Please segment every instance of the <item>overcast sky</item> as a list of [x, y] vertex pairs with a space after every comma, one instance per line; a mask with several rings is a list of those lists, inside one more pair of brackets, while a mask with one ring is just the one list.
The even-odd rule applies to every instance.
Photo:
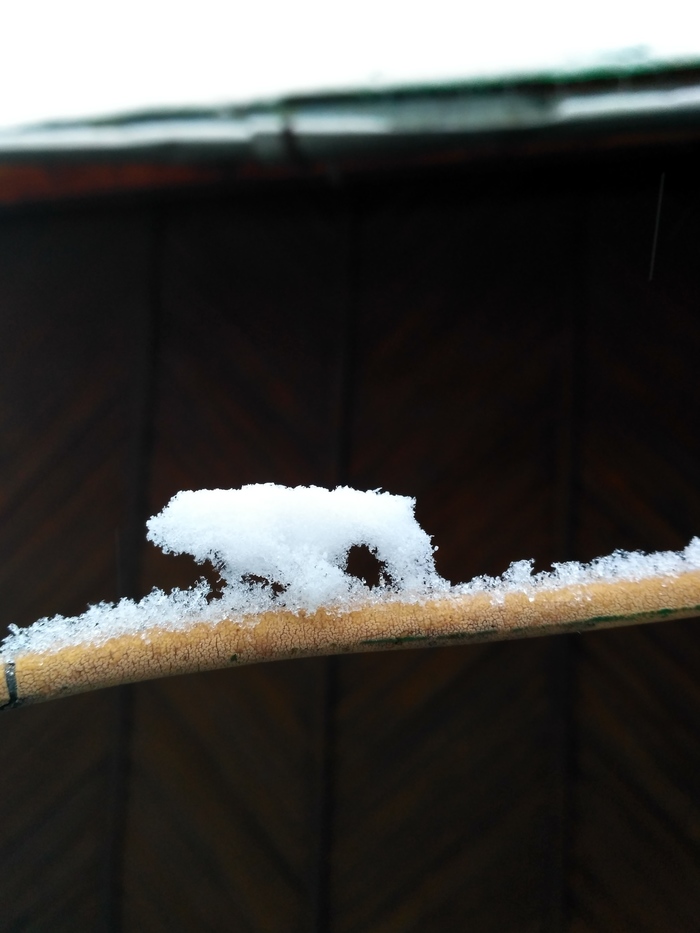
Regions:
[[558, 0], [486, 0], [480, 4], [447, 0], [354, 0], [345, 4], [315, 0], [249, 0], [239, 3], [216, 0], [102, 0], [24, 0], [3, 7], [0, 37], [0, 127], [49, 119], [109, 114], [152, 107], [253, 101], [286, 93], [463, 79], [478, 76], [574, 69], [619, 57], [634, 62], [647, 58], [700, 60], [700, 4], [685, 0], [585, 0], [576, 4]]

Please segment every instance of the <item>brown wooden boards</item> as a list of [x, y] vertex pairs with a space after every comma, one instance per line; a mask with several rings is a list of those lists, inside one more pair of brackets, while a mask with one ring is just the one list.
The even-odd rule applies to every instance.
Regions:
[[[26, 623], [45, 614], [81, 612], [87, 602], [117, 596], [120, 576], [117, 545], [132, 512], [134, 445], [139, 401], [132, 377], [137, 371], [144, 324], [149, 312], [146, 288], [150, 246], [147, 214], [75, 212], [0, 220], [0, 601], [4, 622]], [[113, 816], [122, 805], [124, 789], [115, 782], [120, 710], [115, 693], [69, 700], [63, 716], [53, 717], [40, 710], [23, 710], [0, 726], [4, 765], [0, 777], [2, 925], [9, 930], [51, 930], [102, 929], [111, 913], [109, 876], [115, 842]]]
[[[149, 501], [152, 515], [180, 488], [233, 487], [248, 482], [333, 483], [338, 427], [337, 362], [342, 351], [343, 243], [327, 206], [310, 198], [201, 204], [172, 211], [163, 230], [161, 313], [155, 432]], [[125, 856], [125, 915], [127, 924], [140, 930], [242, 929], [309, 930], [313, 924], [314, 834], [321, 736], [322, 667], [309, 663], [226, 673], [210, 682], [204, 675], [137, 688], [130, 817]], [[174, 560], [149, 547], [143, 584], [191, 583], [201, 572], [190, 559]]]
[[[591, 307], [586, 330], [586, 393], [580, 510], [580, 546], [584, 557], [614, 542], [627, 547], [675, 547], [697, 532], [700, 516], [698, 485], [700, 398], [696, 381], [700, 336], [697, 299], [697, 239], [700, 204], [694, 178], [680, 171], [667, 174], [653, 281], [649, 283], [650, 228], [656, 209], [652, 187], [634, 191], [598, 190], [589, 204]], [[700, 899], [697, 880], [700, 869], [700, 786], [698, 779], [700, 704], [697, 634], [692, 623], [672, 622], [652, 632], [641, 629], [581, 638], [576, 669], [575, 720], [576, 724], [570, 888], [572, 930], [633, 929], [645, 931], [694, 928]]]

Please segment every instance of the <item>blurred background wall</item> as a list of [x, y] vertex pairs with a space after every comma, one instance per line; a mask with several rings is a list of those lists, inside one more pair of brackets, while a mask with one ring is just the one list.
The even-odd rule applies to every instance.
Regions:
[[[87, 603], [195, 581], [202, 571], [187, 558], [163, 557], [145, 542], [144, 522], [181, 489], [265, 482], [373, 487], [417, 497], [417, 518], [438, 544], [438, 570], [453, 581], [505, 570], [510, 561], [532, 556], [541, 570], [554, 561], [591, 558], [618, 548], [680, 548], [700, 529], [700, 388], [700, 206], [696, 141], [589, 152], [394, 166], [363, 172], [210, 183], [88, 196], [8, 198], [0, 214], [0, 603], [3, 623], [26, 624], [45, 614], [81, 612]], [[700, 652], [694, 620], [617, 631], [501, 644], [280, 663], [141, 684], [6, 712], [0, 720], [0, 926], [7, 931], [460, 931], [688, 931], [696, 929], [700, 897]]]

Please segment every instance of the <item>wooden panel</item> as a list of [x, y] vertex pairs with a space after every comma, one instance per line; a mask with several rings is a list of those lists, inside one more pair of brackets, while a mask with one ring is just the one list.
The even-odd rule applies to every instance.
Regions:
[[[247, 482], [333, 483], [337, 436], [338, 381], [335, 372], [341, 344], [343, 250], [334, 219], [313, 202], [291, 200], [247, 204], [239, 200], [172, 211], [165, 228], [158, 412], [151, 493], [152, 510], [160, 509], [179, 488], [234, 487]], [[126, 867], [126, 926], [134, 930], [309, 930], [313, 925], [322, 678], [323, 662], [294, 663], [148, 685], [137, 690], [135, 743]], [[159, 558], [151, 553], [143, 579], [168, 585], [192, 581], [198, 573], [190, 559]]]
[[[502, 572], [514, 558], [533, 557], [546, 562], [564, 556], [560, 521], [562, 449], [568, 435], [559, 425], [567, 381], [570, 314], [560, 308], [576, 266], [567, 251], [571, 238], [567, 211], [516, 186], [509, 193], [465, 187], [404, 194], [370, 212], [362, 243], [356, 399], [351, 477], [353, 484], [418, 495], [420, 521], [435, 537], [439, 569], [454, 580], [485, 572]], [[553, 691], [549, 642], [343, 659], [338, 710], [332, 929], [340, 931], [456, 930], [553, 930], [549, 916], [561, 896], [560, 747], [549, 707], [562, 699]]]
[[[625, 191], [599, 193], [590, 206], [592, 304], [587, 343], [587, 394], [581, 511], [581, 549], [588, 555], [618, 546], [651, 548], [682, 547], [700, 528], [700, 437], [700, 395], [696, 375], [700, 343], [697, 251], [700, 206], [693, 178], [669, 171], [660, 221], [656, 268], [652, 283], [647, 280], [660, 174], [650, 174]], [[572, 930], [694, 930], [700, 904], [700, 803], [698, 776], [700, 765], [700, 655], [697, 650], [697, 621], [591, 635], [581, 639], [576, 709], [578, 780], [574, 788], [575, 830], [572, 857]]]
[[7, 620], [23, 624], [45, 613], [82, 611], [87, 601], [116, 597], [115, 534], [126, 522], [132, 495], [130, 488], [134, 421], [137, 408], [136, 388], [132, 381], [143, 331], [149, 251], [148, 230], [141, 217], [125, 221], [110, 214], [100, 217], [88, 213], [3, 223], [0, 227], [0, 281], [2, 308], [0, 349], [2, 442], [0, 460], [3, 479], [0, 497], [3, 531], [0, 555], [0, 597]]
[[[81, 612], [88, 602], [116, 596], [115, 532], [129, 521], [136, 399], [133, 384], [143, 319], [148, 317], [145, 302], [149, 251], [148, 228], [141, 214], [106, 213], [100, 216], [89, 212], [2, 219], [0, 226], [0, 597], [3, 622], [27, 623], [45, 614]], [[112, 916], [114, 817], [119, 805], [114, 739], [119, 733], [120, 706], [112, 692], [4, 714], [0, 726], [4, 765], [0, 779], [0, 822], [3, 828], [0, 894], [4, 930], [106, 930]]]
[[313, 689], [317, 681], [315, 667], [298, 662], [190, 677], [145, 685], [137, 691], [135, 740], [133, 748], [130, 821], [126, 867], [126, 929], [285, 930], [308, 929], [311, 906], [307, 890], [313, 865], [312, 824], [317, 750], [314, 745]]
[[1, 726], [4, 764], [1, 786], [0, 817], [3, 826], [1, 891], [4, 929], [30, 931], [108, 930], [115, 909], [111, 902], [112, 882], [111, 874], [114, 821], [114, 756], [113, 739], [119, 729], [118, 712], [112, 691], [88, 697], [72, 698], [56, 704], [18, 710], [4, 716]]
[[452, 580], [469, 579], [478, 573], [501, 573], [510, 560], [531, 557], [546, 564], [561, 556], [561, 533], [557, 513], [560, 500], [562, 438], [567, 437], [565, 398], [570, 360], [571, 304], [575, 301], [578, 261], [570, 253], [574, 242], [568, 208], [546, 201], [546, 191], [523, 191], [528, 181], [484, 189], [469, 185], [428, 188], [421, 197], [405, 192], [374, 215], [363, 248], [366, 257], [360, 280], [362, 307], [357, 342], [367, 353], [358, 362], [358, 382], [353, 439], [352, 480], [365, 487], [379, 484], [417, 497], [419, 513], [440, 547], [436, 557], [440, 571]]
[[543, 880], [539, 877], [542, 815], [547, 778], [543, 749], [545, 698], [540, 646], [529, 644], [516, 649], [470, 649], [348, 661], [343, 667], [339, 718], [333, 930], [458, 930], [468, 923], [471, 929], [539, 929]]

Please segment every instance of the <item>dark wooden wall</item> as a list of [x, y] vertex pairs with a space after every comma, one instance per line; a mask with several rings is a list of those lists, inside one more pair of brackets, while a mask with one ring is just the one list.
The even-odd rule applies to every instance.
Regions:
[[[634, 157], [374, 178], [340, 185], [299, 183], [176, 198], [89, 202], [5, 212], [0, 218], [0, 604], [3, 622], [28, 623], [43, 614], [80, 612], [87, 602], [192, 582], [200, 572], [188, 560], [160, 556], [144, 542], [143, 522], [180, 489], [267, 481], [381, 488], [418, 497], [418, 518], [439, 545], [438, 569], [453, 580], [503, 571], [511, 560], [589, 558], [616, 548], [681, 548], [700, 527], [700, 389], [700, 196], [691, 157], [670, 154], [664, 161]], [[137, 685], [5, 713], [0, 722], [0, 926], [9, 931], [332, 931], [338, 933], [397, 931], [692, 931], [700, 909], [700, 652], [693, 621], [568, 638], [277, 664]], [[649, 276], [661, 170], [666, 178], [653, 280]]]

